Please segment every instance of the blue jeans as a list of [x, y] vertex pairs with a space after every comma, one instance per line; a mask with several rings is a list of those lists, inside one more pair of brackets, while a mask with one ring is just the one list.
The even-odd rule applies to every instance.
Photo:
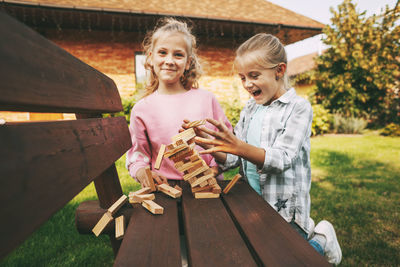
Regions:
[[324, 252], [322, 247], [317, 241], [310, 239], [312, 240], [308, 240], [307, 237], [307, 235], [305, 231], [300, 227], [292, 220], [289, 224], [306, 240], [307, 240], [310, 245], [320, 254], [323, 256], [324, 256]]

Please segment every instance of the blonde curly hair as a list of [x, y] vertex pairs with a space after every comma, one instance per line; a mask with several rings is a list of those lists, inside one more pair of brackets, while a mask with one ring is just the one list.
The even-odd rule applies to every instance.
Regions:
[[150, 75], [146, 84], [145, 89], [144, 97], [149, 95], [156, 91], [159, 85], [159, 81], [150, 62], [150, 56], [156, 42], [161, 35], [165, 33], [173, 33], [177, 32], [183, 34], [185, 41], [186, 39], [188, 56], [190, 65], [181, 78], [181, 83], [186, 90], [190, 90], [192, 88], [198, 88], [198, 80], [200, 77], [202, 72], [197, 55], [196, 37], [191, 32], [191, 28], [185, 22], [179, 21], [173, 18], [164, 18], [159, 20], [154, 30], [147, 33], [142, 44], [146, 55], [144, 66], [146, 70], [148, 70]]

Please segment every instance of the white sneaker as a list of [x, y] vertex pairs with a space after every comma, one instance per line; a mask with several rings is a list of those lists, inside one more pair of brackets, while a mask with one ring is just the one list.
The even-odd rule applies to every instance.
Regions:
[[314, 230], [315, 233], [320, 234], [325, 236], [327, 241], [324, 249], [324, 253], [326, 258], [329, 263], [337, 265], [341, 262], [342, 256], [342, 254], [340, 246], [338, 242], [334, 228], [331, 223], [325, 220], [322, 220], [322, 221], [318, 223]]
[[312, 235], [313, 237], [314, 232], [315, 224], [313, 219], [311, 218], [309, 218], [308, 233], [307, 240], [311, 239]]

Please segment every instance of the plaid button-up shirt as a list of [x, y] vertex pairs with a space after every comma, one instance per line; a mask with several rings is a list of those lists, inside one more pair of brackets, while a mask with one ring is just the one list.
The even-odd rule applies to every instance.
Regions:
[[[289, 223], [292, 219], [307, 233], [309, 232], [310, 202], [310, 197], [309, 193], [311, 185], [310, 150], [310, 141], [312, 118], [313, 118], [311, 104], [303, 98], [298, 96], [292, 87], [283, 95], [268, 106], [263, 119], [260, 123], [262, 124], [260, 146], [266, 151], [264, 163], [261, 169], [257, 169], [259, 176], [261, 190], [263, 198]], [[235, 135], [245, 142], [250, 120], [257, 108], [254, 99], [250, 99], [240, 114], [240, 118], [238, 123], [235, 128]], [[224, 170], [236, 167], [241, 165], [242, 176], [246, 171], [246, 161], [232, 154], [228, 154], [226, 162], [221, 166]]]

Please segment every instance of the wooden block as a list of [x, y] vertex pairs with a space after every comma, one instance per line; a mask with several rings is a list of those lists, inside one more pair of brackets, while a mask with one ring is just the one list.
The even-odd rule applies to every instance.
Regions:
[[202, 160], [202, 157], [197, 153], [196, 153], [188, 159], [193, 162], [194, 162], [198, 160]]
[[108, 212], [104, 213], [100, 220], [97, 223], [92, 230], [92, 231], [97, 237], [102, 233], [105, 228], [113, 219], [112, 215], [111, 213], [107, 211]]
[[145, 200], [142, 202], [142, 206], [151, 212], [151, 213], [156, 214], [163, 214], [164, 208], [159, 205], [153, 201], [151, 200]]
[[179, 168], [180, 168], [185, 165], [184, 161], [180, 161], [178, 162], [177, 162], [174, 164], [175, 168], [179, 170]]
[[129, 203], [134, 204], [138, 203], [142, 203], [144, 199], [145, 200], [153, 200], [155, 199], [155, 195], [153, 194], [143, 194], [139, 195], [133, 194], [129, 196]]
[[193, 155], [194, 151], [192, 148], [190, 148], [187, 150], [179, 152], [175, 155], [174, 155], [169, 158], [175, 162], [175, 163], [183, 160], [187, 157]]
[[134, 195], [138, 195], [150, 193], [151, 192], [151, 188], [149, 187], [145, 187], [143, 188], [142, 188], [136, 191], [132, 192], [129, 193], [129, 197], [134, 194]]
[[197, 186], [203, 183], [204, 182], [206, 183], [202, 185], [204, 186], [200, 186], [203, 187], [207, 185], [208, 185], [208, 181], [207, 180], [214, 177], [213, 174], [209, 174], [207, 175], [200, 177], [202, 178], [197, 178], [197, 180], [195, 182], [191, 183], [191, 186], [192, 188]]
[[128, 201], [128, 197], [126, 195], [122, 195], [108, 210], [108, 213], [109, 211], [111, 215], [114, 215], [119, 209], [121, 207]]
[[202, 187], [199, 186], [191, 188], [193, 194], [194, 193], [204, 191], [210, 191], [211, 193], [211, 189], [212, 191], [213, 186], [209, 185], [208, 186]]
[[174, 143], [175, 148], [176, 147], [180, 145], [186, 144], [186, 142], [184, 140], [180, 139], [178, 140]]
[[193, 128], [190, 128], [176, 135], [171, 138], [174, 143], [180, 139], [185, 140], [183, 141], [187, 142], [196, 136], [195, 132]]
[[192, 177], [186, 181], [190, 183], [190, 184], [194, 183], [197, 179], [197, 177]]
[[216, 185], [215, 183], [212, 187], [212, 193], [218, 194], [222, 193], [220, 192], [222, 191], [220, 186], [216, 183]]
[[151, 192], [157, 191], [156, 190], [156, 186], [155, 188], [154, 180], [152, 176], [152, 171], [151, 173], [150, 167], [146, 167], [145, 170], [147, 179], [150, 185]]
[[182, 188], [177, 185], [176, 184], [174, 188], [180, 191], [181, 193], [183, 191]]
[[208, 185], [208, 181], [204, 181], [199, 184], [200, 187], [204, 187]]
[[198, 161], [194, 163], [192, 163], [192, 166], [188, 169], [187, 170], [188, 173], [191, 173], [195, 171], [203, 166], [207, 166], [207, 164], [203, 161]]
[[227, 194], [236, 183], [241, 177], [241, 175], [239, 174], [235, 175], [234, 177], [228, 184], [224, 189], [223, 192], [225, 194]]
[[[191, 168], [197, 165], [202, 162], [204, 162], [203, 165], [207, 165], [206, 164], [203, 159], [199, 160], [196, 160], [198, 161], [192, 162], [190, 161], [184, 164], [177, 167], [175, 166], [177, 170], [180, 170], [178, 171], [183, 172], [190, 169]], [[198, 166], [201, 167], [201, 165]]]
[[198, 199], [215, 198], [219, 198], [220, 194], [216, 194], [211, 192], [196, 192], [195, 194], [195, 198]]
[[187, 126], [188, 128], [200, 126], [205, 124], [206, 122], [206, 120], [204, 119], [202, 120], [193, 121], [187, 124]]
[[217, 182], [215, 178], [211, 178], [207, 180], [209, 185], [213, 185], [217, 184]]
[[122, 239], [124, 235], [125, 225], [125, 219], [123, 215], [121, 215], [115, 219], [115, 237], [117, 240], [121, 240]]
[[165, 152], [164, 153], [164, 157], [172, 157], [170, 156], [174, 155], [179, 152], [189, 147], [190, 146], [185, 143], [184, 143], [180, 145], [176, 147], [175, 147], [172, 149], [168, 150]]
[[183, 176], [183, 178], [185, 181], [193, 177], [194, 177], [199, 174], [208, 170], [209, 168], [208, 166], [204, 166], [200, 168], [193, 172]]
[[165, 153], [166, 146], [163, 144], [161, 144], [160, 149], [158, 153], [158, 154], [154, 168], [158, 170], [160, 168], [164, 153]]
[[170, 150], [174, 149], [174, 144], [170, 144], [166, 146], [166, 150]]
[[166, 184], [159, 184], [161, 185], [157, 185], [157, 189], [163, 193], [170, 196], [174, 198], [180, 197], [182, 194], [182, 192]]

